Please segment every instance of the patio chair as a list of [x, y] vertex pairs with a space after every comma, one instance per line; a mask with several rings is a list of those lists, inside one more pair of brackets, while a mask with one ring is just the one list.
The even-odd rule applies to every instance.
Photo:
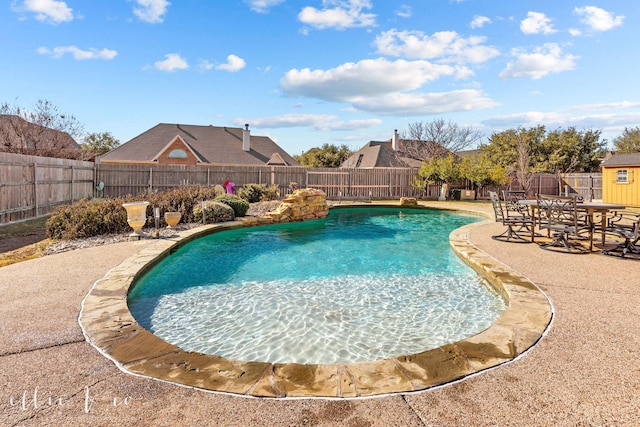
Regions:
[[520, 200], [526, 200], [526, 195], [525, 191], [521, 190], [503, 190], [502, 192], [505, 205], [505, 210], [508, 216], [520, 216], [531, 217], [528, 206], [519, 203]]
[[629, 254], [640, 255], [640, 213], [634, 213], [614, 212], [613, 216], [608, 218], [605, 232], [616, 236], [625, 240], [611, 249], [604, 249], [602, 254], [624, 257]]
[[[542, 229], [547, 229], [550, 233], [552, 242], [539, 244], [542, 249], [567, 252], [572, 253], [587, 253], [591, 251], [593, 239], [593, 230], [591, 225], [583, 223], [583, 215], [578, 212], [576, 205], [576, 199], [572, 197], [539, 194], [537, 197], [537, 210], [539, 226]], [[574, 241], [584, 238], [580, 235], [586, 231], [590, 234], [588, 237], [590, 245], [589, 249], [585, 248], [581, 243]], [[575, 239], [571, 239], [572, 235]]]
[[[492, 236], [493, 239], [503, 241], [518, 243], [528, 243], [534, 241], [533, 225], [533, 221], [531, 217], [522, 215], [517, 215], [509, 216], [505, 211], [503, 207], [502, 202], [496, 192], [490, 191], [489, 193], [493, 207], [496, 221], [501, 223], [507, 227], [505, 231], [499, 235]], [[530, 235], [530, 241], [521, 236], [522, 230], [526, 230]]]

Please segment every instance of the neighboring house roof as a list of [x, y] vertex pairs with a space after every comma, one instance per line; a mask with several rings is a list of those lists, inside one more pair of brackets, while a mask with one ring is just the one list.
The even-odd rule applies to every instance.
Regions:
[[474, 156], [478, 156], [482, 153], [480, 149], [469, 149], [471, 150], [466, 150], [458, 151], [454, 154], [459, 158], [461, 159], [466, 158], [473, 158]]
[[250, 135], [249, 151], [244, 151], [243, 146], [243, 132], [249, 132], [248, 129], [197, 125], [169, 124], [161, 123], [100, 157], [102, 162], [158, 162], [161, 158], [163, 163], [171, 163], [173, 158], [179, 164], [180, 154], [186, 154], [192, 164], [198, 163], [236, 165], [279, 165], [296, 166], [300, 165], [292, 157], [268, 137]]
[[617, 154], [613, 155], [607, 159], [602, 163], [602, 167], [607, 167], [630, 166], [640, 166], [640, 151], [639, 153]]
[[426, 144], [435, 144], [434, 142], [412, 141], [399, 139], [398, 144], [398, 150], [394, 151], [392, 144], [392, 139], [384, 141], [371, 141], [354, 153], [342, 163], [341, 167], [348, 168], [362, 168], [385, 167], [399, 167], [420, 168], [423, 161], [410, 157], [404, 150], [406, 144], [410, 143], [413, 144], [419, 143]]
[[82, 158], [82, 150], [80, 146], [68, 133], [45, 127], [41, 125], [29, 122], [22, 118], [16, 115], [0, 115], [0, 151], [42, 156], [49, 157], [57, 157], [77, 159]]

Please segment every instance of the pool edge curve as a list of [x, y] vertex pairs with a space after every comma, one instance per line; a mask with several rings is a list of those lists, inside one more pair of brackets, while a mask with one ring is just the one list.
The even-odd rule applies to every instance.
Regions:
[[293, 398], [355, 398], [421, 391], [452, 382], [517, 359], [535, 345], [544, 335], [552, 320], [553, 309], [545, 294], [527, 279], [473, 245], [469, 240], [470, 230], [487, 223], [482, 221], [461, 227], [450, 233], [449, 240], [453, 251], [509, 300], [508, 308], [489, 328], [469, 338], [419, 353], [371, 362], [310, 365], [235, 361], [216, 356], [186, 351], [164, 341], [139, 325], [129, 311], [127, 304], [128, 290], [137, 278], [162, 258], [193, 239], [213, 232], [248, 226], [239, 221], [199, 227], [181, 232], [175, 237], [158, 240], [115, 267], [95, 283], [82, 302], [79, 322], [86, 340], [124, 372], [199, 389], [250, 397]]

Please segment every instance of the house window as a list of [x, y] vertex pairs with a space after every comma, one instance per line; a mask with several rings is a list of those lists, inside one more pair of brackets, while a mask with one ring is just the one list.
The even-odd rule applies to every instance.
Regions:
[[185, 159], [188, 157], [186, 152], [184, 150], [180, 149], [174, 149], [169, 153], [168, 158], [179, 159]]
[[628, 170], [624, 169], [619, 169], [621, 170], [617, 170], [617, 178], [616, 182], [619, 183], [628, 183]]

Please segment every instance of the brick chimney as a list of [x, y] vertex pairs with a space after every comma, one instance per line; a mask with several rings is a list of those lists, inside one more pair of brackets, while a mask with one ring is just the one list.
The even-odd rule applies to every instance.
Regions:
[[245, 129], [243, 129], [243, 136], [242, 140], [243, 146], [243, 151], [250, 151], [250, 135], [249, 124], [245, 124]]
[[393, 151], [398, 151], [399, 149], [399, 137], [397, 129], [395, 129], [394, 132], [392, 139], [392, 147]]

